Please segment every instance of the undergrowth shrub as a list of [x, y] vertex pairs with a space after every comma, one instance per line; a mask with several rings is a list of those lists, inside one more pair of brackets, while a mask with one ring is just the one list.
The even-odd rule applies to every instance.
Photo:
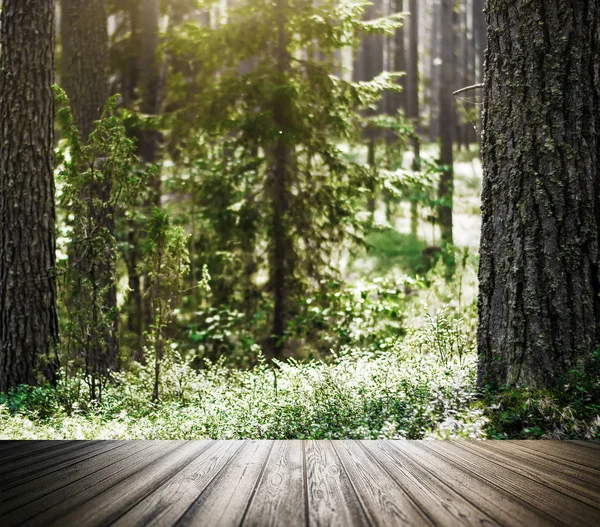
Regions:
[[[448, 437], [482, 437], [485, 420], [481, 409], [469, 410], [475, 395], [475, 356], [471, 350], [463, 356], [449, 350], [442, 361], [430, 341], [415, 331], [402, 342], [396, 341], [385, 351], [377, 352], [348, 347], [335, 354], [329, 363], [317, 360], [302, 363], [294, 360], [270, 364], [262, 358], [258, 365], [248, 370], [231, 369], [222, 361], [207, 364], [204, 369], [196, 370], [175, 351], [165, 356], [162, 365], [161, 402], [150, 402], [154, 378], [154, 366], [137, 364], [132, 372], [115, 376], [101, 403], [64, 406], [78, 380], [72, 378], [58, 386], [51, 404], [41, 395], [37, 398], [25, 397], [26, 389], [17, 390], [0, 402], [0, 438], [155, 439], [233, 439], [242, 438], [265, 439], [354, 439]], [[439, 319], [436, 332], [449, 322]]]

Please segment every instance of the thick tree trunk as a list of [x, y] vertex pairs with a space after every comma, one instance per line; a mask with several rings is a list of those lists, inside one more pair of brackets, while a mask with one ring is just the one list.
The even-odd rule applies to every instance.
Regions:
[[0, 18], [0, 289], [0, 392], [5, 392], [20, 384], [37, 384], [45, 380], [54, 382], [58, 363], [55, 347], [58, 337], [55, 276], [55, 217], [53, 169], [54, 161], [54, 97], [52, 91], [54, 75], [54, 0], [3, 0]]
[[[94, 128], [94, 124], [101, 116], [109, 93], [108, 72], [109, 62], [107, 16], [105, 0], [62, 0], [62, 43], [63, 47], [61, 75], [63, 87], [70, 99], [75, 122], [83, 142], [87, 143]], [[92, 320], [85, 321], [82, 325], [93, 324], [87, 340], [89, 349], [84, 350], [88, 373], [92, 378], [92, 399], [99, 395], [95, 389], [96, 381], [118, 367], [118, 326], [116, 280], [116, 263], [112, 247], [99, 247], [95, 239], [87, 239], [77, 248], [72, 256], [72, 264], [79, 272], [80, 289], [74, 293], [77, 299], [89, 304], [90, 313], [81, 316], [91, 316]], [[91, 182], [88, 188], [82, 190], [81, 198], [89, 205], [88, 213], [91, 225], [100, 225], [113, 236], [115, 229], [114, 208], [111, 204], [112, 183], [108, 177], [102, 177], [99, 181]], [[84, 229], [76, 224], [76, 236], [85, 239]], [[98, 208], [93, 203], [98, 199], [109, 205]], [[101, 170], [101, 160], [97, 160], [97, 169]], [[91, 227], [88, 232], [97, 230]]]
[[438, 208], [438, 221], [440, 226], [442, 246], [446, 246], [453, 243], [453, 217], [452, 212], [454, 179], [453, 168], [453, 147], [455, 132], [456, 114], [454, 106], [453, 91], [455, 70], [453, 10], [454, 0], [441, 0], [442, 55], [441, 80], [439, 93], [440, 115], [440, 137], [441, 148], [440, 163], [447, 168], [440, 175], [438, 194], [440, 201]]
[[484, 174], [482, 197], [482, 233], [481, 244], [478, 347], [480, 357], [479, 380], [480, 385], [551, 387], [560, 381], [563, 374], [573, 368], [584, 368], [590, 353], [600, 345], [600, 286], [599, 263], [600, 195], [600, 4], [595, 0], [572, 0], [568, 2], [549, 2], [541, 0], [489, 0], [488, 5], [489, 42], [486, 58], [483, 152]]

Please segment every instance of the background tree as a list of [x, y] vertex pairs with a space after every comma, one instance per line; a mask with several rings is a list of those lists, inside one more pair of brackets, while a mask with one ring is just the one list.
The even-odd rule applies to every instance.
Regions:
[[456, 127], [456, 117], [453, 96], [453, 88], [455, 80], [454, 27], [454, 0], [441, 0], [440, 11], [441, 41], [441, 76], [439, 90], [440, 124], [440, 164], [444, 167], [440, 177], [439, 186], [439, 192], [438, 219], [441, 233], [442, 247], [453, 244], [453, 209], [454, 176], [453, 170], [454, 156], [453, 151]]
[[33, 385], [54, 380], [58, 362], [55, 347], [58, 337], [58, 324], [56, 302], [55, 259], [54, 150], [54, 97], [52, 91], [54, 75], [55, 6], [53, 0], [3, 0], [0, 18], [0, 206], [0, 392], [5, 392], [21, 383]]
[[484, 164], [478, 341], [480, 360], [479, 379], [480, 385], [505, 386], [554, 387], [570, 369], [583, 369], [600, 342], [599, 186], [600, 174], [600, 7], [596, 1], [582, 0], [549, 4], [540, 0], [507, 2], [492, 0], [487, 5], [489, 32], [485, 79], [484, 130], [482, 150]]
[[[409, 23], [409, 32], [408, 65], [406, 77], [406, 116], [410, 121], [415, 130], [412, 138], [413, 154], [414, 154], [412, 166], [413, 171], [419, 172], [421, 168], [420, 139], [421, 123], [419, 96], [420, 90], [419, 59], [419, 7], [418, 0], [410, 0], [409, 5], [410, 14]], [[418, 225], [418, 203], [414, 196], [411, 200], [411, 233], [416, 236]]]
[[[68, 277], [72, 286], [67, 302], [71, 319], [69, 335], [76, 339], [77, 354], [85, 363], [93, 399], [98, 395], [97, 387], [110, 371], [117, 369], [119, 344], [116, 280], [116, 254], [114, 249], [115, 225], [114, 208], [111, 203], [112, 180], [104, 174], [103, 158], [92, 159], [94, 169], [89, 178], [80, 185], [80, 195], [74, 198], [86, 204], [82, 212], [83, 217], [76, 218], [73, 225], [74, 235], [70, 248]], [[62, 0], [62, 18], [61, 23], [62, 55], [61, 84], [70, 100], [75, 125], [78, 130], [83, 145], [87, 145], [96, 121], [101, 117], [109, 92], [108, 76], [109, 58], [106, 0]], [[87, 171], [88, 166], [81, 166], [81, 172]]]

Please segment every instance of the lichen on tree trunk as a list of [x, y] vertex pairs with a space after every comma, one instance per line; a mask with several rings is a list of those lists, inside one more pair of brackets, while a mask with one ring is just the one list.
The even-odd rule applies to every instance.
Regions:
[[596, 0], [573, 0], [566, 2], [543, 0], [489, 0], [487, 8], [488, 34], [482, 148], [484, 171], [482, 195], [482, 233], [481, 244], [478, 348], [480, 356], [479, 385], [552, 387], [572, 368], [585, 368], [586, 359], [600, 342], [599, 228], [600, 224], [600, 6]]

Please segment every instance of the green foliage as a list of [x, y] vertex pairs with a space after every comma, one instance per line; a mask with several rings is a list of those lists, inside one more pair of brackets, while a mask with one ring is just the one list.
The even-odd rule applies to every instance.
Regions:
[[487, 392], [481, 404], [486, 407], [486, 414], [490, 420], [489, 436], [496, 439], [600, 439], [600, 349], [593, 353], [585, 373], [573, 369], [563, 381], [561, 386], [554, 390], [534, 391], [527, 389], [506, 388], [497, 392]]
[[434, 353], [423, 354], [411, 346], [396, 342], [382, 354], [347, 348], [335, 356], [329, 364], [316, 360], [306, 363], [292, 361], [270, 365], [263, 361], [250, 370], [229, 369], [221, 362], [207, 364], [204, 369], [196, 371], [175, 352], [164, 360], [161, 381], [161, 403], [149, 404], [149, 395], [153, 389], [154, 374], [152, 365], [138, 365], [132, 372], [117, 376], [115, 384], [108, 388], [102, 401], [84, 412], [79, 405], [41, 414], [32, 402], [23, 405], [21, 391], [13, 392], [0, 408], [0, 437], [4, 439], [16, 437], [43, 438], [161, 439], [238, 438], [274, 439], [309, 438], [317, 439], [340, 438], [374, 439], [381, 438], [482, 437], [484, 421], [481, 410], [468, 410], [474, 395], [475, 357], [471, 352], [461, 363], [453, 356], [443, 365]]
[[[167, 187], [191, 198], [181, 211], [181, 222], [192, 224], [192, 273], [205, 261], [213, 278], [211, 308], [243, 314], [256, 342], [263, 343], [270, 337], [274, 286], [274, 248], [277, 243], [285, 245], [287, 305], [290, 319], [299, 314], [296, 306], [301, 299], [320, 294], [321, 283], [340, 278], [332, 257], [342, 245], [361, 238], [365, 220], [360, 215], [375, 174], [366, 164], [347, 153], [347, 145], [360, 141], [364, 122], [360, 111], [377, 103], [383, 91], [397, 89], [393, 75], [385, 74], [369, 82], [352, 83], [333, 73], [340, 65], [335, 62], [335, 52], [346, 46], [357, 46], [362, 32], [393, 33], [398, 17], [367, 22], [360, 20], [366, 3], [327, 1], [316, 4], [302, 0], [282, 2], [244, 1], [229, 9], [227, 23], [216, 27], [185, 23], [170, 34], [164, 47], [174, 57], [168, 93], [173, 112], [169, 115], [170, 147], [178, 165]], [[214, 319], [214, 313], [195, 307], [202, 315], [182, 317], [182, 322], [190, 324], [194, 337], [210, 332], [201, 318]], [[285, 166], [277, 173], [276, 149], [285, 149]], [[276, 203], [285, 203], [282, 219], [277, 219]], [[397, 135], [409, 134], [408, 127], [396, 125]], [[191, 308], [197, 300], [191, 296], [188, 302]], [[267, 317], [256, 318], [257, 313], [267, 313]]]
[[62, 332], [63, 359], [69, 370], [84, 368], [92, 393], [96, 394], [96, 384], [102, 389], [111, 372], [117, 368], [117, 335], [118, 315], [116, 303], [116, 272], [117, 242], [115, 236], [115, 220], [136, 195], [143, 181], [143, 175], [133, 170], [135, 144], [127, 135], [123, 115], [116, 110], [117, 96], [108, 99], [101, 118], [87, 140], [83, 141], [74, 123], [67, 96], [59, 87], [55, 87], [58, 109], [57, 115], [63, 136], [57, 155], [57, 197], [59, 214], [63, 220], [60, 224], [58, 269], [63, 323]]
[[[158, 400], [160, 393], [160, 371], [165, 354], [166, 340], [165, 329], [172, 320], [181, 291], [181, 287], [189, 268], [188, 242], [187, 237], [181, 227], [172, 225], [169, 214], [158, 207], [154, 207], [147, 229], [147, 233], [144, 243], [144, 258], [139, 270], [149, 279], [148, 291], [153, 318], [153, 322], [150, 327], [152, 333], [148, 336], [154, 351], [154, 370], [155, 376], [153, 394], [153, 400]], [[208, 288], [208, 273], [196, 287]]]
[[367, 255], [375, 258], [377, 262], [374, 272], [387, 274], [391, 269], [397, 268], [408, 274], [415, 276], [419, 275], [423, 276], [435, 265], [435, 256], [429, 257], [424, 253], [426, 246], [424, 241], [410, 234], [405, 234], [389, 228], [375, 230], [366, 237]]

